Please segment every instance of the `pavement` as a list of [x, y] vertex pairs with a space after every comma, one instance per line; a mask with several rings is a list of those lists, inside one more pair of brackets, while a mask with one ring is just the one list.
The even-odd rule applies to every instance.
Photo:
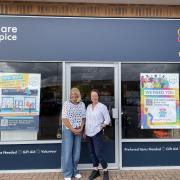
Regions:
[[[180, 180], [180, 169], [178, 170], [133, 170], [119, 170], [121, 171], [115, 170], [111, 170], [110, 173], [110, 180]], [[43, 173], [10, 173], [0, 174], [0, 180], [63, 180], [63, 178], [62, 173], [54, 172], [56, 173], [50, 172], [52, 173], [47, 173], [41, 172]], [[82, 175], [82, 176], [81, 180], [88, 180], [88, 177], [90, 173], [90, 171], [81, 171]], [[98, 180], [102, 180], [102, 174], [101, 172], [101, 177], [95, 179]]]

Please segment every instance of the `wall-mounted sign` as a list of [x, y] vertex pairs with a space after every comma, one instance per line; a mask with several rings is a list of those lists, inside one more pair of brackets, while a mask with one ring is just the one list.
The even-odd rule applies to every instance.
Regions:
[[180, 143], [178, 142], [127, 142], [123, 142], [122, 145], [122, 155], [123, 159], [122, 164], [123, 167], [148, 167], [152, 166], [156, 167], [165, 166], [167, 167], [172, 166], [180, 166], [180, 158], [179, 154], [180, 152]]
[[141, 73], [140, 76], [141, 101], [141, 128], [144, 129], [167, 129], [180, 128], [179, 106], [179, 74], [171, 73]]
[[38, 129], [39, 122], [39, 118], [40, 96], [40, 81], [41, 77], [40, 74], [15, 73], [0, 73], [0, 129], [3, 130], [15, 130], [24, 129], [33, 130]]
[[153, 19], [137, 18], [139, 19], [131, 18], [106, 18], [64, 17], [20, 16], [2, 16], [0, 18], [0, 59], [14, 62], [19, 61], [50, 61], [48, 60], [57, 61], [103, 61], [101, 62], [108, 61], [139, 62], [154, 62], [158, 61], [167, 62], [171, 61], [174, 62], [179, 62], [180, 58], [180, 19]]

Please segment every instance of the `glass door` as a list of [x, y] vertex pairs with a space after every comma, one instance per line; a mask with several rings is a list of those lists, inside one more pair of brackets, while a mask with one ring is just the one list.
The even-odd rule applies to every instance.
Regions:
[[[81, 93], [82, 99], [86, 106], [91, 103], [90, 98], [90, 91], [93, 89], [98, 89], [100, 92], [100, 102], [104, 103], [107, 107], [109, 111], [111, 118], [111, 122], [110, 126], [106, 127], [105, 131], [104, 140], [104, 155], [109, 165], [109, 168], [115, 169], [118, 168], [118, 133], [118, 126], [119, 128], [118, 119], [118, 93], [118, 78], [118, 64], [107, 64], [101, 63], [103, 64], [79, 63], [66, 63], [66, 76], [65, 80], [67, 89], [66, 90], [66, 97], [69, 98], [70, 90], [73, 87], [78, 87]], [[92, 167], [89, 155], [89, 152], [87, 148], [87, 144], [86, 140], [82, 140], [82, 144], [80, 164], [80, 169], [84, 169]]]

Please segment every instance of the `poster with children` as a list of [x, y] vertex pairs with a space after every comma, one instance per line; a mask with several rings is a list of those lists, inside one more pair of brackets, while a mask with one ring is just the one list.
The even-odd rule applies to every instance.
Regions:
[[18, 130], [23, 129], [34, 130], [38, 128], [39, 124], [39, 119], [40, 97], [40, 89], [41, 75], [39, 74], [17, 73], [0, 73], [0, 129], [3, 130]]
[[141, 73], [140, 76], [140, 84], [141, 112], [141, 129], [175, 129], [180, 128], [179, 106], [179, 74], [175, 73]]

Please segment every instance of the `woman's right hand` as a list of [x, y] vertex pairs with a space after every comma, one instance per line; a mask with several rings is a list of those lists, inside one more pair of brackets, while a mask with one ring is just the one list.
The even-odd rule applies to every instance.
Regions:
[[80, 135], [82, 131], [82, 129], [71, 128], [73, 129], [71, 131], [76, 135]]

